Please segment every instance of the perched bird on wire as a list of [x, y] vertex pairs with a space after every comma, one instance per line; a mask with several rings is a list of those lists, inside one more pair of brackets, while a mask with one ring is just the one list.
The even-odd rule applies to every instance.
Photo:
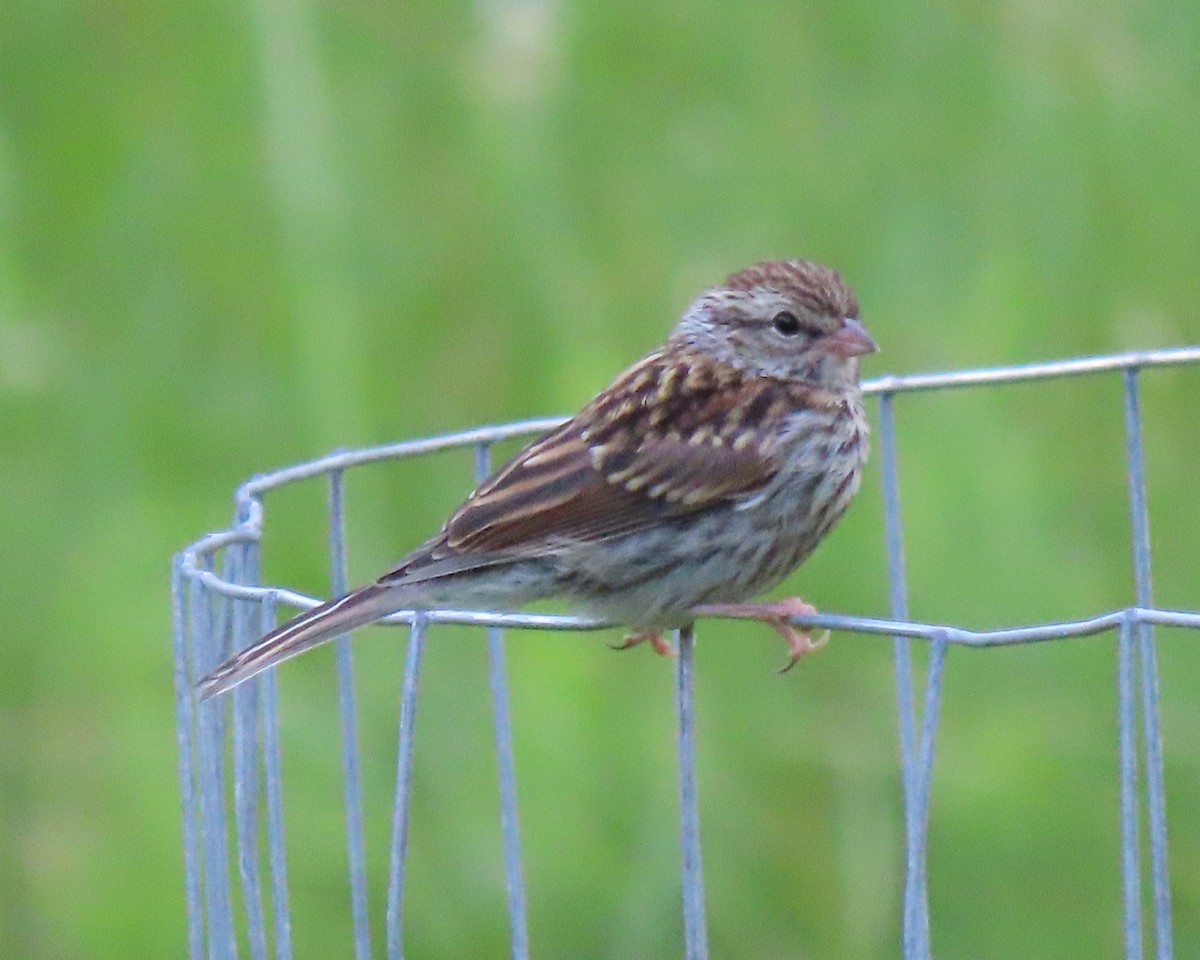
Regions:
[[705, 615], [761, 620], [781, 634], [789, 646], [788, 666], [821, 644], [788, 620], [816, 610], [799, 599], [755, 604], [745, 601], [774, 586], [806, 559], [845, 511], [856, 491], [867, 455], [867, 429], [859, 383], [858, 358], [879, 348], [860, 322], [857, 299], [836, 272], [813, 261], [762, 262], [732, 275], [723, 286], [705, 291], [690, 305], [664, 345], [627, 370], [566, 423], [530, 444], [468, 497], [437, 534], [376, 581], [299, 615], [231, 658], [198, 684], [201, 698], [216, 696], [282, 660], [399, 610], [436, 608], [508, 610], [540, 598], [562, 597], [575, 609], [632, 628], [623, 647], [649, 642], [661, 653], [670, 649], [661, 635]]

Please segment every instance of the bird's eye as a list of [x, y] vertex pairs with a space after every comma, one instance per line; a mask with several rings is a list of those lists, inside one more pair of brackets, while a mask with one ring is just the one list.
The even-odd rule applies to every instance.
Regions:
[[773, 319], [772, 323], [775, 329], [781, 334], [788, 337], [795, 336], [801, 332], [801, 325], [799, 320], [795, 314], [789, 311], [784, 311], [777, 314]]

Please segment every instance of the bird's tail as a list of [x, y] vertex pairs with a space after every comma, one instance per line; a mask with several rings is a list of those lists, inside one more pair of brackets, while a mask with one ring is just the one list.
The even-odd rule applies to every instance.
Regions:
[[296, 656], [352, 629], [372, 622], [398, 609], [396, 589], [373, 583], [301, 614], [260, 638], [257, 642], [229, 659], [198, 683], [197, 690], [200, 700], [204, 701], [227, 691], [272, 666]]

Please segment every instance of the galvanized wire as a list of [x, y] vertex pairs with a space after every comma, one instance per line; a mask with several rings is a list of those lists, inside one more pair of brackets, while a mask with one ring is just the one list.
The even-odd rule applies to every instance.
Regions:
[[[929, 954], [929, 924], [926, 886], [923, 880], [924, 851], [920, 841], [922, 834], [918, 824], [920, 815], [918, 775], [919, 769], [916, 741], [916, 710], [914, 702], [911, 637], [896, 635], [893, 640], [893, 656], [897, 690], [898, 720], [905, 818], [906, 848], [906, 875], [903, 908], [903, 942], [906, 957], [923, 957]], [[907, 574], [905, 569], [892, 392], [880, 393], [880, 443], [882, 451], [886, 551], [888, 563], [890, 609], [893, 616], [904, 621], [908, 618]]]
[[694, 628], [690, 626], [677, 632], [678, 655], [676, 693], [676, 707], [678, 722], [679, 763], [680, 829], [681, 836], [684, 949], [685, 960], [708, 960], [707, 937], [700, 832], [698, 787], [696, 771], [696, 751], [694, 689]]
[[396, 782], [388, 879], [386, 922], [386, 939], [388, 960], [401, 960], [403, 953], [403, 905], [406, 876], [412, 784], [412, 767], [418, 686], [427, 626], [427, 619], [418, 613], [413, 623], [410, 633], [401, 689]]
[[[1137, 655], [1141, 667], [1144, 749], [1148, 796], [1147, 809], [1151, 842], [1151, 873], [1154, 903], [1156, 954], [1157, 960], [1169, 960], [1173, 953], [1172, 942], [1170, 891], [1167, 871], [1166, 804], [1159, 712], [1159, 696], [1157, 659], [1152, 624], [1136, 624], [1137, 638]], [[1138, 367], [1124, 370], [1124, 389], [1127, 459], [1127, 472], [1129, 481], [1135, 599], [1139, 607], [1151, 607], [1151, 553], [1142, 434], [1142, 423]], [[1140, 888], [1136, 892], [1140, 906]]]
[[[486, 629], [489, 660], [489, 684], [493, 707], [494, 736], [497, 756], [507, 901], [510, 921], [511, 951], [512, 960], [528, 960], [529, 952], [524, 881], [521, 855], [515, 763], [503, 635], [500, 627], [490, 627]], [[475, 451], [475, 480], [482, 482], [491, 472], [491, 453], [489, 444], [479, 443]]]
[[[933, 956], [926, 856], [936, 737], [947, 652], [950, 646], [993, 647], [1115, 632], [1124, 934], [1126, 960], [1142, 960], [1144, 944], [1140, 821], [1144, 802], [1148, 826], [1155, 960], [1173, 958], [1164, 773], [1154, 625], [1200, 630], [1200, 612], [1157, 609], [1152, 606], [1150, 548], [1140, 396], [1141, 372], [1156, 367], [1200, 363], [1200, 346], [1007, 368], [884, 378], [865, 384], [864, 392], [878, 397], [891, 619], [825, 614], [794, 618], [795, 625], [893, 637], [906, 841], [901, 950], [905, 960], [928, 960]], [[1080, 620], [983, 631], [912, 621], [908, 610], [894, 408], [897, 398], [910, 392], [996, 385], [1114, 372], [1123, 377], [1134, 604]], [[548, 431], [562, 421], [548, 418], [334, 455], [252, 479], [237, 490], [235, 521], [230, 529], [201, 539], [177, 555], [172, 566], [171, 591], [189, 957], [234, 960], [241, 938], [252, 960], [269, 956], [292, 958], [276, 683], [272, 670], [225, 698], [202, 704], [195, 699], [194, 682], [229, 654], [275, 624], [277, 604], [308, 609], [321, 601], [289, 590], [259, 584], [258, 545], [263, 529], [262, 498], [279, 487], [319, 477], [329, 477], [331, 586], [335, 594], [345, 590], [344, 474], [357, 466], [473, 446], [477, 478], [487, 472], [493, 443]], [[403, 957], [403, 918], [417, 697], [425, 635], [430, 626], [449, 622], [486, 627], [512, 960], [528, 960], [530, 954], [518, 819], [516, 776], [502, 629], [595, 630], [609, 625], [579, 617], [435, 610], [398, 612], [384, 621], [411, 626], [400, 696], [396, 783], [385, 910], [387, 960]], [[694, 633], [680, 634], [677, 686], [682, 865], [681, 878], [685, 960], [706, 960], [708, 954], [701, 858], [694, 716]], [[356, 960], [370, 960], [370, 935], [352, 655], [347, 639], [338, 640], [338, 675], [347, 830], [349, 892]], [[918, 713], [911, 645], [915, 638], [931, 643], [922, 704]], [[228, 823], [233, 816], [242, 916], [235, 923]], [[260, 813], [264, 806], [270, 911], [262, 893]], [[1146, 792], [1139, 791], [1139, 769], [1144, 770]], [[232, 736], [226, 729], [232, 699]]]
[[[275, 673], [267, 672], [261, 679], [262, 703], [261, 721], [267, 819], [268, 855], [271, 884], [275, 941], [275, 957], [279, 960], [291, 960], [291, 922], [286, 877], [286, 853], [283, 824], [282, 765], [278, 731], [278, 699]], [[276, 621], [276, 597], [270, 593], [262, 603], [260, 633], [265, 633], [274, 628]]]
[[[365, 847], [354, 678], [349, 634], [336, 638], [336, 649], [339, 711], [342, 734], [342, 752], [349, 877], [355, 951], [355, 960], [371, 960], [369, 929]], [[336, 596], [348, 590], [348, 562], [345, 542], [344, 471], [335, 469], [329, 473], [328, 507], [331, 593]]]

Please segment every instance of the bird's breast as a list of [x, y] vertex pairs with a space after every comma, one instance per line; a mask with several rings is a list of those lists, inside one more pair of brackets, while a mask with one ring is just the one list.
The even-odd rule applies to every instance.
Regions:
[[770, 532], [771, 548], [760, 557], [765, 579], [781, 578], [805, 559], [842, 516], [860, 486], [862, 470], [868, 455], [868, 427], [861, 401], [849, 401], [833, 409], [799, 411], [788, 421], [778, 447], [785, 463], [771, 484], [757, 496], [744, 502], [739, 509], [759, 528]]

